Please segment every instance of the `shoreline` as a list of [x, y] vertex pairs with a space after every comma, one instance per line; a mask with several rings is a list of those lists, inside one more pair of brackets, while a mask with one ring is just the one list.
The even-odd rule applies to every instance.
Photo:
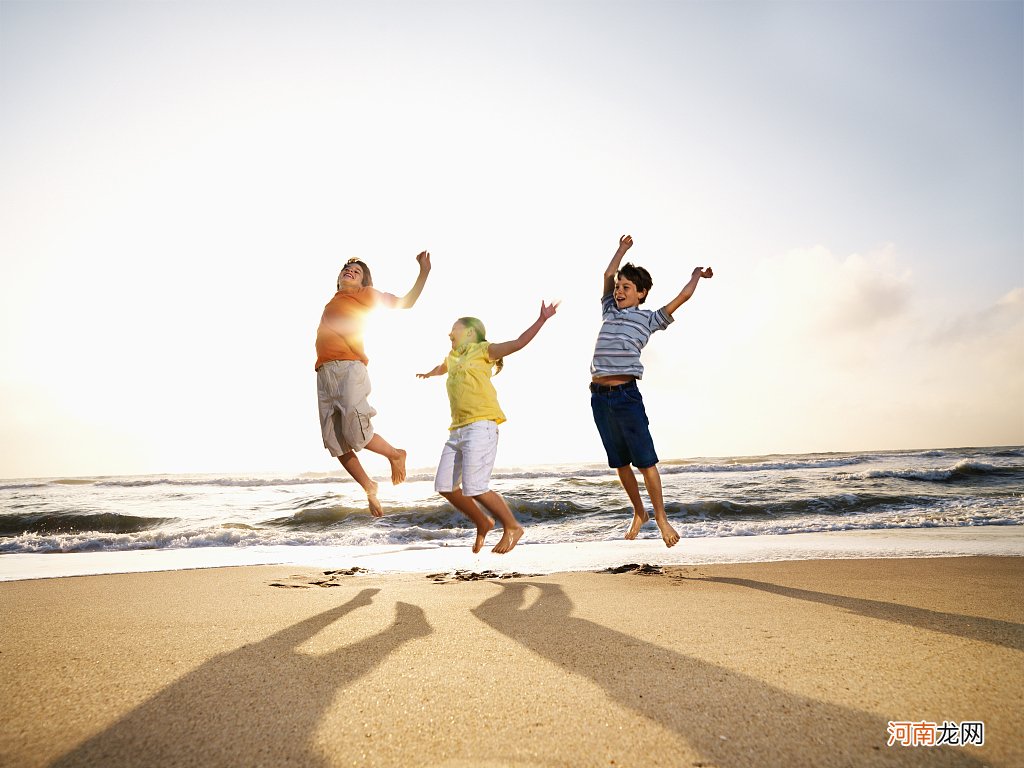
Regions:
[[[1009, 766], [1024, 763], [1024, 602], [1020, 594], [1024, 558], [971, 556], [954, 558], [811, 560], [667, 566], [658, 574], [576, 572], [477, 580], [431, 579], [421, 573], [332, 575], [311, 567], [257, 566], [17, 581], [0, 584], [5, 620], [0, 643], [0, 758], [18, 766], [266, 765], [359, 766], [715, 766], [735, 768], [796, 765]], [[889, 722], [984, 722], [984, 746], [888, 747]]]
[[502, 573], [521, 571], [549, 574], [600, 570], [632, 562], [645, 562], [663, 566], [738, 563], [756, 563], [794, 560], [875, 559], [988, 556], [1024, 556], [1024, 526], [996, 525], [988, 526], [871, 529], [850, 531], [684, 538], [670, 550], [657, 538], [557, 544], [531, 544], [527, 538], [507, 555], [493, 555], [488, 548], [476, 555], [466, 546], [420, 544], [336, 547], [330, 546], [298, 546], [214, 547], [74, 553], [0, 553], [0, 582], [121, 573], [136, 573], [244, 566], [273, 565], [319, 568], [358, 567], [383, 574], [420, 573], [450, 570], [486, 570]]

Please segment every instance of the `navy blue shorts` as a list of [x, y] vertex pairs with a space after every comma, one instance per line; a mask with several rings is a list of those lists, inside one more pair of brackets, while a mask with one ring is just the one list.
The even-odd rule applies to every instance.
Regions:
[[610, 467], [617, 468], [631, 464], [641, 469], [657, 465], [658, 459], [648, 427], [648, 420], [639, 388], [635, 381], [613, 388], [605, 387], [595, 384], [591, 384], [591, 404], [595, 422], [601, 437]]

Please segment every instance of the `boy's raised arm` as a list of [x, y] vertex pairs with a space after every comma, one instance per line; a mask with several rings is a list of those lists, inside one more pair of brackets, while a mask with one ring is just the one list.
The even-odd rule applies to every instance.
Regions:
[[429, 252], [423, 251], [415, 257], [419, 265], [419, 272], [415, 284], [409, 292], [395, 303], [395, 308], [411, 308], [416, 302], [422, 291], [431, 268]]
[[622, 259], [626, 252], [632, 247], [633, 241], [631, 236], [627, 234], [620, 237], [619, 246], [604, 273], [604, 277], [602, 293], [602, 298], [611, 293], [614, 287], [614, 281]]
[[667, 304], [665, 305], [664, 310], [668, 315], [673, 315], [676, 310], [692, 296], [700, 279], [703, 278], [709, 279], [713, 277], [713, 272], [711, 267], [704, 269], [697, 267], [692, 272], [691, 278], [678, 295]]
[[542, 301], [539, 318], [515, 340], [498, 343], [491, 343], [488, 347], [488, 358], [493, 361], [502, 358], [523, 348], [534, 338], [546, 321], [556, 313], [558, 303], [546, 304]]

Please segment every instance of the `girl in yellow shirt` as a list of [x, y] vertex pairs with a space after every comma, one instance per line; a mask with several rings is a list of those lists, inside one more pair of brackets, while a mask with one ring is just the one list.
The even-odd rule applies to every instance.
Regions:
[[506, 421], [490, 378], [503, 367], [503, 358], [523, 348], [534, 338], [546, 321], [556, 313], [557, 304], [542, 303], [538, 319], [515, 340], [499, 343], [487, 342], [485, 327], [478, 318], [464, 317], [455, 322], [449, 335], [453, 349], [444, 361], [429, 372], [416, 375], [423, 379], [448, 373], [447, 386], [452, 418], [449, 438], [443, 449], [435, 480], [435, 489], [454, 506], [469, 517], [478, 528], [472, 552], [480, 552], [487, 534], [495, 526], [491, 514], [503, 524], [503, 536], [491, 551], [501, 554], [511, 551], [520, 539], [524, 530], [502, 497], [488, 487], [496, 456], [499, 424]]

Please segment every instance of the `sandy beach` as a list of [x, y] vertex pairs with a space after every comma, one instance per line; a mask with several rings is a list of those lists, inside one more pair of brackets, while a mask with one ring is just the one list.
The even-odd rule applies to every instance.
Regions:
[[[825, 560], [664, 567], [657, 573], [575, 573], [461, 580], [454, 575], [326, 573], [321, 569], [263, 566], [57, 578], [0, 583], [0, 764], [7, 766], [301, 765], [312, 766], [735, 766], [920, 765], [1011, 766], [1024, 764], [1024, 599], [1021, 595], [1024, 557]], [[888, 722], [984, 722], [984, 746], [889, 746]]]

